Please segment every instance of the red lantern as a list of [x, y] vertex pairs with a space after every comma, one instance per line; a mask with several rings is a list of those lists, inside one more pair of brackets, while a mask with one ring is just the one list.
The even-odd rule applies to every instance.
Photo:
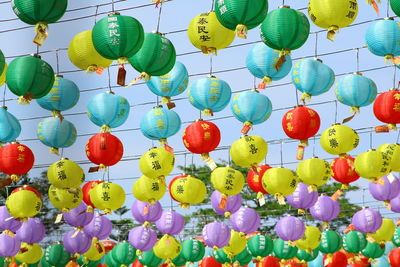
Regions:
[[144, 267], [139, 261], [137, 258], [132, 264], [132, 267]]
[[89, 172], [99, 171], [97, 170], [102, 169], [114, 165], [119, 162], [123, 155], [123, 146], [120, 140], [115, 136], [109, 133], [100, 133], [91, 137], [88, 141], [86, 145], [86, 154], [89, 160], [95, 164], [100, 166], [90, 168]]
[[342, 189], [348, 189], [350, 183], [351, 183], [359, 179], [360, 177], [355, 170], [354, 165], [354, 161], [355, 159], [349, 155], [345, 155], [341, 156], [332, 160], [331, 164], [330, 164], [332, 172], [332, 177], [337, 181], [343, 184]]
[[267, 256], [261, 261], [256, 264], [256, 267], [280, 267], [280, 260], [278, 258], [271, 256]]
[[264, 194], [267, 194], [267, 191], [263, 188], [262, 183], [262, 178], [264, 174], [267, 170], [271, 168], [271, 166], [267, 165], [259, 165], [261, 166], [257, 166], [257, 170], [258, 174], [252, 169], [248, 172], [247, 178], [247, 182], [250, 189], [256, 193], [257, 193], [257, 198], [260, 202], [264, 202]]
[[282, 126], [284, 131], [288, 137], [293, 139], [300, 140], [300, 143], [298, 147], [297, 159], [302, 161], [304, 153], [304, 149], [308, 144], [308, 139], [314, 136], [318, 131], [320, 127], [320, 118], [317, 112], [310, 108], [303, 106], [298, 106], [293, 109], [288, 111], [284, 116], [282, 120]]
[[376, 117], [380, 121], [388, 124], [388, 128], [393, 130], [397, 129], [396, 124], [400, 122], [400, 91], [397, 89], [393, 89], [393, 90], [385, 92], [379, 95], [376, 99], [373, 106], [373, 110]]
[[90, 199], [90, 190], [96, 185], [100, 183], [103, 183], [103, 181], [90, 181], [86, 183], [85, 183], [83, 187], [82, 188], [83, 196], [83, 200], [88, 206], [88, 211], [93, 211], [94, 206]]
[[112, 247], [114, 247], [118, 244], [114, 241], [110, 240], [102, 240], [101, 242], [104, 246], [105, 250], [105, 254], [106, 254], [114, 248]]
[[[326, 267], [346, 267], [347, 265], [347, 258], [346, 254], [343, 253], [339, 251], [330, 256], [325, 255], [323, 259], [324, 265]], [[329, 256], [330, 257], [332, 258], [330, 260]]]
[[197, 154], [201, 154], [203, 160], [209, 165], [212, 170], [216, 168], [215, 162], [209, 157], [209, 152], [213, 151], [219, 144], [221, 139], [220, 132], [219, 128], [212, 122], [204, 121], [200, 119], [187, 127], [183, 133], [182, 139], [185, 146], [190, 152]]
[[222, 267], [222, 264], [217, 261], [212, 257], [205, 257], [207, 258], [203, 258], [200, 262], [199, 260], [198, 267]]
[[0, 150], [0, 170], [6, 174], [10, 176], [9, 181], [19, 181], [19, 175], [23, 175], [30, 171], [33, 166], [34, 162], [34, 155], [32, 151], [26, 146], [22, 144], [17, 143], [13, 143], [2, 147]]
[[400, 267], [400, 248], [395, 248], [397, 249], [393, 249], [389, 254], [389, 262], [392, 267]]

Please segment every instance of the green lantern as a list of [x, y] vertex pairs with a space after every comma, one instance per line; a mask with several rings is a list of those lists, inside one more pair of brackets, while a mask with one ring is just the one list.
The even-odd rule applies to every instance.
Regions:
[[287, 241], [285, 241], [279, 238], [277, 239], [275, 239], [273, 243], [273, 252], [275, 257], [282, 260], [287, 260], [292, 258], [295, 257], [298, 250], [299, 249], [295, 246], [293, 246]]
[[181, 253], [184, 258], [190, 263], [193, 263], [199, 261], [204, 257], [205, 253], [205, 249], [204, 244], [197, 240], [189, 239], [191, 240], [186, 240], [182, 242], [182, 249]]
[[125, 265], [127, 266], [131, 264], [135, 261], [136, 257], [136, 249], [129, 243], [125, 241], [123, 241], [115, 246], [112, 250], [111, 253], [112, 253], [112, 257], [115, 261], [117, 263], [121, 265]]
[[312, 261], [318, 257], [318, 255], [319, 251], [317, 247], [316, 249], [312, 250], [313, 251], [308, 252], [304, 250], [298, 250], [296, 256], [299, 260], [306, 262], [308, 262]]
[[246, 248], [245, 249], [233, 258], [233, 262], [238, 262], [240, 266], [245, 266], [249, 264], [252, 260], [253, 257], [252, 256]]
[[49, 23], [53, 23], [59, 20], [64, 14], [67, 8], [68, 0], [11, 0], [13, 10], [20, 20], [28, 24], [37, 26], [35, 27], [36, 35], [34, 42], [38, 45], [42, 45], [48, 35], [46, 31]]
[[2, 51], [0, 49], [0, 77], [5, 69], [5, 66], [6, 64], [4, 55]]
[[142, 256], [140, 257], [139, 258], [139, 262], [143, 265], [149, 267], [157, 267], [162, 263], [162, 259], [158, 258], [154, 253], [152, 248], [151, 250], [150, 250], [143, 252]]
[[59, 243], [55, 243], [47, 247], [44, 252], [44, 256], [42, 257], [50, 266], [54, 266], [59, 267], [64, 266], [69, 262], [71, 255], [70, 253], [66, 251], [63, 245]]
[[322, 253], [327, 254], [331, 254], [336, 252], [340, 250], [342, 246], [342, 239], [340, 235], [336, 232], [334, 231], [328, 230], [321, 233], [321, 241], [319, 247], [319, 249]]
[[[40, 265], [43, 267], [51, 267], [55, 266], [58, 267], [57, 265], [53, 265], [46, 261], [45, 257], [42, 257], [40, 261]], [[1, 267], [4, 267], [2, 266], [1, 265], [0, 263], [0, 266]], [[63, 266], [65, 266], [64, 264]]]
[[146, 33], [144, 39], [142, 47], [134, 56], [129, 58], [130, 64], [141, 74], [138, 78], [131, 82], [130, 86], [131, 85], [141, 79], [149, 80], [151, 76], [161, 76], [167, 74], [173, 67], [175, 63], [176, 59], [176, 52], [174, 46], [170, 41], [170, 40], [158, 33]]
[[95, 267], [99, 265], [100, 262], [101, 264], [101, 260], [95, 261], [89, 260], [84, 257], [85, 256], [81, 256], [77, 259], [77, 263], [81, 266], [90, 267]]
[[363, 255], [368, 258], [375, 259], [380, 257], [384, 254], [385, 250], [385, 245], [376, 243], [377, 242], [370, 243], [372, 242], [368, 242], [365, 248], [361, 251], [362, 255]]
[[116, 262], [114, 258], [113, 259], [112, 254], [111, 252], [113, 251], [111, 251], [105, 255], [105, 262], [108, 267], [120, 267], [120, 264]]
[[25, 262], [25, 264], [17, 260], [15, 260], [15, 262], [18, 266], [31, 267], [35, 267], [39, 265], [40, 261], [39, 261], [35, 263], [27, 264]]
[[268, 0], [225, 0], [223, 1], [215, 1], [215, 11], [218, 21], [225, 27], [231, 30], [236, 30], [237, 36], [241, 38], [246, 38], [247, 31], [256, 27], [264, 20], [267, 14], [268, 10]]
[[16, 58], [9, 64], [6, 75], [6, 81], [9, 88], [15, 95], [20, 96], [19, 103], [23, 104], [28, 103], [33, 99], [41, 98], [49, 92], [53, 86], [55, 78], [53, 69], [49, 64], [41, 59], [39, 55], [34, 55], [32, 56], [25, 56]]
[[224, 252], [223, 248], [216, 250], [212, 252], [212, 255], [215, 260], [222, 264], [229, 263], [231, 263], [232, 259], [230, 259], [228, 255]]
[[392, 237], [392, 242], [396, 247], [400, 247], [400, 226], [398, 227], [396, 227], [395, 231]]
[[344, 235], [343, 240], [343, 247], [346, 252], [357, 254], [366, 247], [367, 244], [366, 235], [360, 232], [356, 231], [351, 231]]
[[261, 261], [264, 257], [268, 256], [272, 251], [274, 246], [273, 241], [267, 236], [258, 234], [249, 238], [247, 242], [247, 248], [253, 257], [255, 257], [257, 261]]
[[0, 267], [4, 267], [5, 263], [5, 258], [1, 257], [0, 258]]
[[186, 265], [186, 261], [187, 262], [185, 258], [183, 257], [182, 252], [181, 250], [181, 252], [177, 257], [172, 260], [172, 262], [174, 265], [175, 266], [182, 266]]
[[390, 0], [390, 4], [391, 8], [396, 15], [399, 16], [400, 16], [400, 2], [397, 0]]

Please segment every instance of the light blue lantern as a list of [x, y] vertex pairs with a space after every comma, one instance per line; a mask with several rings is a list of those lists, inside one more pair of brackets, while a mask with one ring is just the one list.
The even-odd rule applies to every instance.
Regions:
[[310, 100], [312, 96], [316, 96], [326, 92], [331, 88], [334, 83], [335, 79], [335, 75], [332, 69], [328, 66], [322, 63], [322, 61], [318, 59], [304, 59], [295, 63], [292, 70], [292, 81], [297, 90], [302, 91], [301, 101]]
[[195, 80], [190, 86], [188, 91], [189, 99], [190, 103], [196, 108], [202, 111], [203, 116], [213, 116], [213, 112], [218, 112], [224, 109], [228, 105], [231, 98], [231, 89], [228, 83], [224, 81], [213, 76], [209, 76], [201, 79]]
[[75, 127], [72, 123], [65, 119], [61, 120], [55, 117], [51, 117], [43, 120], [38, 124], [37, 135], [40, 141], [45, 145], [51, 147], [50, 150], [53, 153], [58, 154], [58, 148], [64, 148], [69, 147], [74, 144], [77, 136], [77, 132]]
[[270, 117], [272, 110], [272, 104], [269, 98], [255, 90], [252, 90], [239, 93], [234, 96], [230, 104], [233, 115], [240, 121], [245, 124], [244, 125], [241, 132], [247, 134], [253, 124], [254, 125], [259, 124], [265, 121]]
[[7, 107], [3, 106], [0, 110], [0, 145], [1, 147], [1, 143], [14, 141], [20, 134], [21, 130], [21, 126], [19, 122], [11, 113], [7, 111]]
[[389, 256], [385, 255], [372, 261], [372, 265], [370, 266], [375, 267], [389, 267], [391, 266], [388, 261], [388, 257]]
[[175, 111], [165, 108], [161, 106], [157, 106], [145, 114], [141, 119], [140, 128], [143, 134], [148, 138], [152, 140], [158, 140], [162, 143], [166, 143], [166, 139], [175, 134], [180, 130], [181, 125], [181, 121], [179, 115]]
[[365, 77], [360, 73], [355, 73], [353, 74], [349, 74], [345, 76], [337, 82], [335, 92], [337, 99], [342, 103], [351, 107], [352, 111], [359, 114], [359, 108], [365, 106], [372, 104], [375, 99], [377, 95], [377, 88], [375, 83], [370, 79]]
[[165, 75], [159, 76], [152, 76], [146, 83], [149, 89], [155, 94], [162, 97], [161, 102], [163, 104], [167, 104], [168, 108], [172, 108], [176, 105], [171, 102], [171, 97], [176, 96], [184, 92], [188, 85], [189, 76], [185, 65], [177, 61], [171, 71]]
[[276, 81], [281, 79], [288, 75], [292, 67], [292, 61], [290, 55], [285, 56], [286, 60], [278, 70], [275, 67], [276, 62], [279, 60], [280, 56], [279, 52], [269, 47], [263, 43], [258, 43], [251, 49], [246, 59], [246, 65], [248, 70], [256, 77], [262, 79], [262, 83], [259, 87], [259, 89], [264, 89], [266, 85], [271, 83], [272, 81]]
[[378, 56], [384, 57], [385, 61], [388, 60], [393, 60], [395, 56], [400, 55], [400, 30], [399, 23], [395, 22], [392, 17], [386, 19], [377, 21], [373, 23], [368, 27], [365, 38], [367, 46], [370, 52]]
[[87, 108], [87, 113], [90, 120], [95, 124], [101, 127], [101, 132], [110, 132], [111, 128], [115, 128], [121, 126], [127, 119], [129, 115], [130, 110], [130, 106], [128, 102], [124, 97], [116, 95], [112, 92], [105, 93], [101, 93], [94, 96], [89, 102]]
[[67, 79], [63, 78], [64, 77], [59, 75], [55, 77], [54, 84], [50, 92], [45, 96], [41, 98], [36, 100], [39, 105], [44, 109], [52, 111], [53, 116], [60, 116], [60, 111], [64, 111], [69, 109], [76, 105], [79, 99], [80, 94], [78, 86], [72, 81]]
[[311, 267], [324, 267], [323, 260], [323, 256], [320, 252], [317, 258], [310, 262], [308, 262], [308, 266]]

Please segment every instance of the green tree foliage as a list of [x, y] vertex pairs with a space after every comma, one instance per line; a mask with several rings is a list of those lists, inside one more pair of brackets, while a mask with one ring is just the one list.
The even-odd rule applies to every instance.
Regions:
[[115, 220], [111, 220], [111, 221], [113, 225], [113, 230], [111, 236], [110, 234], [110, 238], [119, 241], [128, 240], [129, 231], [134, 227], [139, 225], [133, 221], [135, 220], [128, 218], [123, 218], [124, 215], [129, 211], [131, 210], [126, 207], [127, 206], [122, 206], [122, 207], [114, 211], [114, 214], [119, 216], [119, 219]]

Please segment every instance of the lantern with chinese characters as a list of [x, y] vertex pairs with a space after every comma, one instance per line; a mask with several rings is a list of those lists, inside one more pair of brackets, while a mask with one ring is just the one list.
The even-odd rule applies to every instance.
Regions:
[[310, 100], [312, 96], [317, 96], [322, 94], [326, 92], [331, 88], [334, 83], [335, 79], [335, 75], [332, 69], [328, 66], [322, 63], [322, 61], [318, 59], [303, 59], [294, 64], [292, 71], [292, 81], [297, 90], [303, 93], [301, 97], [302, 101]]
[[232, 196], [240, 193], [244, 185], [245, 180], [243, 174], [239, 171], [229, 166], [225, 167], [219, 167], [212, 171], [211, 176], [211, 182], [213, 187], [224, 195], [221, 200], [221, 207], [224, 207], [224, 201], [226, 204], [226, 196]]
[[171, 102], [171, 97], [179, 95], [183, 93], [186, 89], [188, 85], [189, 77], [188, 72], [184, 64], [180, 62], [176, 61], [174, 67], [166, 74], [159, 76], [152, 76], [146, 83], [151, 92], [161, 97], [161, 104], [167, 104], [167, 108], [171, 108], [175, 107], [175, 103]]
[[105, 58], [100, 55], [96, 50], [93, 44], [92, 39], [92, 31], [85, 31], [76, 35], [72, 40], [69, 45], [68, 50], [68, 56], [72, 64], [78, 68], [82, 70], [86, 70], [88, 72], [96, 72], [101, 74], [103, 70], [109, 66], [113, 61]]
[[152, 204], [161, 199], [164, 195], [166, 191], [166, 185], [164, 180], [162, 179], [155, 179], [149, 178], [145, 176], [143, 176], [137, 180], [134, 184], [132, 190], [134, 197], [139, 200], [145, 202]]
[[[81, 202], [83, 197], [81, 188], [67, 188], [69, 189], [58, 188], [52, 185], [50, 185], [48, 192], [50, 202], [55, 208], [60, 210], [62, 212], [67, 212], [79, 206]], [[56, 219], [61, 219], [60, 216]]]
[[298, 209], [298, 213], [301, 214], [305, 214], [305, 210], [310, 208], [314, 205], [318, 198], [318, 192], [313, 190], [309, 190], [309, 186], [303, 183], [299, 182], [294, 192], [286, 198], [288, 203], [289, 204], [294, 208]]
[[240, 265], [241, 266], [245, 266], [251, 263], [253, 258], [253, 257], [246, 248], [245, 248], [238, 254], [234, 256], [233, 261], [235, 263]]
[[149, 227], [143, 226], [138, 226], [133, 228], [129, 231], [129, 235], [128, 238], [131, 245], [135, 247], [138, 251], [139, 256], [141, 252], [151, 250], [155, 244], [157, 240], [157, 235], [154, 230]]
[[174, 154], [165, 147], [160, 147], [156, 148], [152, 148], [142, 155], [139, 162], [139, 166], [142, 173], [146, 176], [150, 178], [163, 178], [169, 175], [173, 169], [175, 160]]
[[53, 86], [55, 78], [53, 69], [49, 64], [41, 59], [40, 56], [35, 54], [36, 55], [19, 57], [13, 60], [8, 67], [6, 77], [7, 84], [12, 93], [20, 97], [18, 102], [22, 104], [29, 103], [33, 99], [40, 98], [48, 94]]
[[159, 106], [155, 107], [144, 115], [141, 120], [140, 125], [141, 132], [148, 138], [152, 140], [159, 140], [161, 143], [166, 144], [166, 139], [172, 136], [178, 132], [181, 126], [181, 120], [179, 116], [175, 111]]
[[218, 112], [224, 109], [228, 105], [231, 98], [231, 89], [228, 83], [214, 76], [211, 76], [193, 81], [189, 88], [188, 92], [189, 98], [189, 102], [196, 108], [202, 111], [203, 116], [213, 116], [214, 112]]
[[[307, 263], [311, 262], [317, 258], [319, 254], [319, 252], [318, 247], [317, 249], [311, 250], [306, 251], [301, 249], [298, 249], [296, 256], [296, 258], [302, 262], [307, 262]], [[294, 267], [295, 266], [306, 266], [304, 265], [297, 265], [301, 263], [295, 263]], [[296, 241], [296, 245], [297, 247], [297, 243]], [[311, 265], [306, 265], [309, 266]]]
[[305, 226], [303, 221], [299, 218], [292, 216], [281, 217], [280, 219], [275, 226], [275, 230], [279, 238], [285, 241], [295, 241], [303, 237], [305, 230]]
[[155, 255], [160, 258], [166, 260], [167, 263], [178, 256], [182, 248], [180, 243], [172, 236], [166, 234], [159, 240], [158, 240], [153, 249]]
[[354, 162], [354, 166], [357, 173], [362, 177], [370, 180], [376, 183], [376, 182], [380, 183], [384, 183], [381, 177], [387, 174], [391, 171], [390, 167], [390, 163], [388, 159], [382, 152], [371, 149], [366, 152], [359, 154], [356, 158]]
[[342, 238], [337, 232], [329, 230], [327, 230], [322, 232], [319, 248], [320, 251], [325, 254], [332, 254], [340, 250], [342, 246]]
[[108, 238], [111, 233], [112, 229], [112, 223], [109, 218], [98, 213], [94, 214], [85, 212], [88, 214], [92, 214], [92, 220], [91, 220], [85, 225], [84, 226], [84, 232], [90, 237], [94, 240], [103, 240]]
[[[94, 215], [93, 212], [88, 212], [87, 209], [87, 205], [82, 201], [79, 206], [69, 211], [70, 212], [63, 213], [63, 217], [66, 223], [74, 227], [83, 227], [86, 225], [90, 224], [90, 223], [93, 219]], [[100, 220], [95, 220], [96, 224]], [[102, 226], [101, 222], [99, 225]], [[105, 216], [104, 219], [105, 217], [107, 221], [107, 219]]]
[[332, 160], [331, 164], [330, 164], [332, 172], [332, 177], [337, 181], [343, 184], [341, 189], [348, 189], [350, 183], [354, 182], [359, 179], [360, 176], [358, 174], [355, 170], [354, 163], [354, 158], [349, 155], [345, 154], [341, 156]]
[[117, 266], [128, 266], [132, 263], [133, 263], [136, 258], [136, 250], [131, 244], [126, 241], [122, 241], [114, 247], [110, 253], [112, 254], [112, 257], [117, 264]]
[[257, 171], [257, 165], [263, 161], [267, 155], [268, 151], [268, 145], [266, 141], [262, 137], [258, 136], [250, 136], [244, 135], [240, 139], [235, 141], [231, 146], [230, 151], [230, 155], [234, 163], [238, 165], [238, 166], [251, 168], [255, 171]]
[[20, 261], [22, 266], [29, 264], [33, 264], [39, 262], [43, 254], [43, 251], [39, 244], [35, 243], [34, 244], [30, 244], [22, 242], [21, 245], [20, 251], [15, 256], [15, 260]]
[[285, 56], [289, 54], [293, 50], [300, 48], [307, 40], [310, 32], [310, 24], [306, 16], [302, 12], [292, 9], [288, 6], [283, 6], [268, 13], [261, 25], [261, 38], [264, 43], [271, 48], [279, 51], [280, 57], [274, 65], [275, 69], [279, 69], [285, 61]]
[[340, 205], [338, 201], [333, 199], [332, 198], [328, 196], [323, 195], [318, 198], [318, 199], [314, 205], [310, 208], [310, 213], [312, 217], [316, 220], [322, 221], [325, 227], [326, 226], [327, 226], [329, 222], [333, 220], [339, 215], [340, 211]]
[[296, 254], [298, 250], [299, 249], [295, 246], [292, 246], [292, 242], [281, 240], [283, 239], [278, 238], [274, 240], [273, 253], [276, 258], [283, 260], [287, 260], [293, 258]]
[[376, 259], [384, 255], [385, 250], [385, 246], [383, 245], [382, 247], [379, 243], [373, 242], [367, 242], [367, 246], [361, 251], [361, 254], [370, 259]]
[[131, 210], [133, 218], [140, 223], [144, 224], [144, 226], [148, 226], [149, 224], [154, 222], [161, 218], [162, 212], [162, 207], [160, 203], [158, 202], [151, 204], [137, 200], [136, 199], [132, 205]]
[[259, 44], [254, 45], [247, 56], [246, 61], [246, 66], [252, 75], [258, 78], [262, 79], [262, 83], [258, 85], [258, 89], [265, 89], [267, 84], [269, 84], [273, 81], [276, 81], [281, 79], [288, 75], [292, 67], [292, 61], [290, 55], [285, 56], [285, 60], [279, 69], [276, 69], [274, 66], [280, 57], [280, 53], [262, 43], [257, 43]]
[[275, 197], [281, 205], [285, 204], [284, 196], [288, 196], [294, 192], [296, 188], [298, 183], [298, 179], [297, 174], [293, 171], [289, 169], [282, 167], [277, 167], [275, 168], [271, 168], [267, 170], [264, 174], [262, 178], [262, 183], [263, 187], [267, 192]]
[[363, 209], [355, 213], [352, 218], [352, 223], [357, 231], [367, 234], [376, 232], [381, 226], [383, 220], [381, 215], [379, 211], [369, 208], [363, 208]]
[[170, 211], [163, 211], [161, 217], [156, 222], [156, 224], [157, 230], [163, 234], [172, 235], [177, 235], [183, 230], [184, 226], [184, 216], [177, 212], [172, 210], [168, 210]]
[[89, 212], [93, 212], [94, 205], [93, 204], [90, 199], [90, 192], [96, 184], [102, 183], [104, 181], [100, 181], [99, 180], [95, 181], [90, 181], [84, 184], [82, 188], [83, 194], [83, 200], [88, 206], [88, 210]]
[[109, 133], [98, 133], [89, 139], [86, 145], [86, 154], [89, 160], [95, 164], [99, 167], [93, 167], [88, 171], [98, 171], [99, 169], [103, 169], [109, 166], [114, 165], [119, 162], [123, 155], [123, 151], [124, 151], [122, 142], [115, 136]]
[[319, 229], [317, 227], [313, 226], [305, 226], [305, 231], [303, 237], [296, 241], [296, 246], [300, 249], [306, 251], [310, 251], [315, 249], [319, 246], [321, 239], [321, 233]]
[[314, 136], [318, 131], [320, 127], [320, 118], [318, 113], [314, 110], [305, 106], [298, 106], [293, 109], [288, 111], [282, 118], [282, 127], [285, 133], [288, 137], [293, 139], [300, 140], [300, 144], [298, 145], [297, 158], [298, 160], [302, 160], [304, 155], [304, 149], [308, 144], [308, 139]]
[[253, 125], [259, 124], [267, 120], [270, 116], [272, 112], [272, 104], [269, 98], [265, 95], [261, 94], [256, 90], [252, 90], [235, 94], [230, 104], [231, 110], [236, 119], [237, 119], [243, 123], [243, 127], [241, 131], [243, 134], [247, 134]]
[[400, 144], [382, 144], [376, 149], [379, 151], [383, 153], [388, 157], [390, 162], [391, 170], [396, 172], [400, 171]]
[[218, 50], [222, 49], [230, 45], [234, 39], [235, 36], [235, 32], [224, 27], [218, 20], [215, 12], [206, 12], [198, 15], [191, 20], [188, 27], [188, 37], [193, 46], [199, 49], [205, 54], [216, 54]]
[[212, 248], [216, 250], [216, 249], [224, 247], [228, 244], [230, 239], [231, 233], [229, 227], [225, 224], [221, 222], [213, 222], [205, 225], [202, 231], [202, 236], [204, 241], [207, 246]]
[[344, 28], [350, 25], [356, 18], [358, 14], [358, 7], [357, 0], [353, 0], [349, 2], [348, 0], [328, 1], [330, 0], [310, 0], [308, 7], [308, 13], [311, 20], [316, 26], [327, 29], [328, 30], [327, 37], [329, 40], [334, 41], [335, 35], [338, 32], [339, 28]]
[[258, 262], [264, 257], [268, 256], [272, 251], [273, 247], [273, 243], [272, 239], [265, 235], [258, 234], [249, 238], [247, 242], [247, 249], [251, 254]]
[[204, 199], [206, 195], [207, 191], [206, 186], [201, 180], [190, 175], [184, 175], [175, 177], [170, 183], [169, 186], [169, 190], [171, 197], [176, 201], [180, 202], [180, 208], [188, 208], [192, 205], [201, 203]]
[[[236, 195], [227, 197], [218, 191], [216, 189], [211, 195], [211, 205], [214, 211], [218, 214], [222, 216], [229, 217], [234, 213], [240, 209], [242, 204], [243, 200], [240, 193]], [[224, 203], [225, 199], [226, 197], [226, 203]], [[221, 200], [223, 204], [221, 207]]]
[[124, 204], [126, 196], [123, 188], [119, 185], [114, 183], [108, 182], [104, 182], [94, 186], [90, 193], [90, 198], [94, 206], [99, 209], [105, 211], [105, 213], [111, 213], [111, 211], [118, 209]]
[[239, 210], [232, 214], [230, 218], [233, 230], [237, 231], [237, 232], [249, 234], [254, 232], [259, 228], [260, 224], [260, 217], [256, 210], [253, 209], [248, 207], [241, 207]]
[[77, 234], [75, 229], [72, 229], [64, 235], [63, 239], [63, 243], [66, 250], [67, 251], [72, 254], [82, 254], [86, 252], [90, 249], [92, 240], [83, 232], [85, 231], [79, 231]]
[[370, 236], [375, 240], [375, 242], [382, 244], [386, 244], [385, 243], [390, 241], [395, 231], [396, 226], [392, 220], [387, 218], [383, 218], [381, 227], [374, 233], [373, 232]]
[[190, 263], [198, 262], [199, 261], [204, 257], [205, 253], [205, 249], [204, 245], [200, 241], [191, 239], [187, 240], [182, 241], [182, 249], [181, 253], [185, 260], [189, 262]]
[[297, 166], [296, 171], [300, 181], [305, 184], [309, 186], [311, 190], [316, 191], [318, 186], [320, 186], [328, 182], [331, 176], [331, 170], [329, 162], [322, 159], [316, 158], [318, 157], [314, 157], [309, 159], [301, 161]]
[[143, 264], [140, 266], [156, 267], [161, 265], [162, 261], [162, 259], [158, 258], [154, 253], [153, 249], [150, 250], [146, 251], [145, 251], [139, 259], [140, 264]]
[[373, 108], [374, 114], [377, 119], [382, 122], [387, 124], [388, 128], [392, 130], [397, 129], [396, 124], [400, 122], [400, 93], [398, 89], [392, 89], [392, 90], [379, 94], [374, 103]]
[[400, 180], [395, 176], [391, 173], [387, 175], [386, 175], [379, 179], [383, 180], [383, 184], [371, 183], [369, 183], [369, 191], [373, 198], [379, 201], [384, 201], [385, 205], [390, 209], [390, 200], [394, 199], [395, 197], [399, 195], [400, 191]]
[[391, 240], [392, 240], [392, 242], [396, 247], [400, 247], [400, 227], [398, 226], [397, 226]]
[[19, 181], [19, 176], [25, 174], [30, 171], [33, 166], [34, 162], [34, 155], [30, 148], [25, 145], [17, 143], [13, 143], [3, 146], [0, 150], [0, 170], [4, 173], [10, 176], [12, 181]]
[[19, 187], [12, 191], [12, 193], [7, 197], [6, 202], [7, 211], [9, 212], [12, 217], [17, 218], [26, 218], [33, 217], [41, 210], [42, 206], [42, 199], [40, 195], [37, 190], [32, 187], [25, 186]]
[[339, 155], [344, 154], [354, 149], [358, 146], [359, 142], [359, 137], [356, 131], [349, 127], [344, 125], [339, 124], [335, 124], [328, 128], [321, 134], [320, 143], [323, 149], [328, 153], [334, 155]]
[[50, 183], [57, 187], [62, 188], [77, 188], [83, 183], [85, 179], [85, 175], [81, 167], [76, 163], [66, 158], [62, 158], [62, 159], [50, 165], [47, 171], [47, 176]]
[[50, 117], [43, 120], [38, 123], [37, 134], [39, 140], [45, 145], [50, 147], [50, 152], [58, 155], [59, 148], [66, 148], [71, 146], [76, 142], [77, 132], [75, 127], [72, 123], [65, 119], [61, 120], [55, 117]]
[[89, 250], [83, 254], [83, 257], [86, 259], [88, 267], [90, 266], [90, 261], [99, 261], [105, 254], [105, 252], [104, 245], [100, 242], [98, 240], [92, 239], [92, 241], [91, 246]]
[[66, 0], [53, 0], [46, 2], [31, 0], [26, 1], [24, 0], [16, 0], [12, 2], [12, 8], [14, 12], [18, 17], [22, 21], [26, 23], [31, 25], [35, 25], [36, 36], [33, 42], [39, 46], [43, 44], [46, 39], [48, 34], [47, 32], [48, 24], [57, 22], [64, 14], [66, 12], [68, 1]]
[[258, 171], [254, 171], [252, 168], [248, 173], [247, 178], [247, 183], [250, 189], [256, 193], [257, 193], [257, 199], [262, 202], [263, 202], [264, 194], [267, 194], [267, 191], [263, 188], [262, 183], [262, 178], [264, 174], [267, 170], [271, 168], [271, 166], [267, 165], [260, 165], [256, 167]]
[[14, 115], [7, 111], [7, 107], [3, 106], [0, 110], [0, 144], [6, 142], [10, 142], [15, 140], [20, 134], [21, 130], [21, 126], [18, 120]]
[[366, 235], [360, 232], [354, 230], [347, 233], [343, 236], [343, 247], [346, 252], [357, 254], [363, 250], [367, 244]]
[[59, 242], [52, 244], [45, 249], [42, 261], [45, 260], [45, 262], [51, 266], [55, 266], [58, 264], [62, 265], [61, 264], [65, 265], [68, 263], [71, 256], [69, 252], [66, 251], [63, 245]]
[[129, 103], [126, 98], [116, 95], [113, 92], [109, 91], [106, 93], [101, 93], [96, 95], [89, 100], [87, 107], [87, 114], [90, 120], [95, 124], [100, 127], [102, 132], [110, 132], [111, 128], [115, 128], [121, 126], [127, 119], [129, 115], [130, 111], [130, 107]]
[[246, 248], [246, 244], [247, 244], [245, 235], [243, 235], [243, 233], [232, 230], [231, 231], [230, 239], [228, 243], [223, 249], [223, 251], [227, 254], [229, 258], [232, 258], [237, 255]]

